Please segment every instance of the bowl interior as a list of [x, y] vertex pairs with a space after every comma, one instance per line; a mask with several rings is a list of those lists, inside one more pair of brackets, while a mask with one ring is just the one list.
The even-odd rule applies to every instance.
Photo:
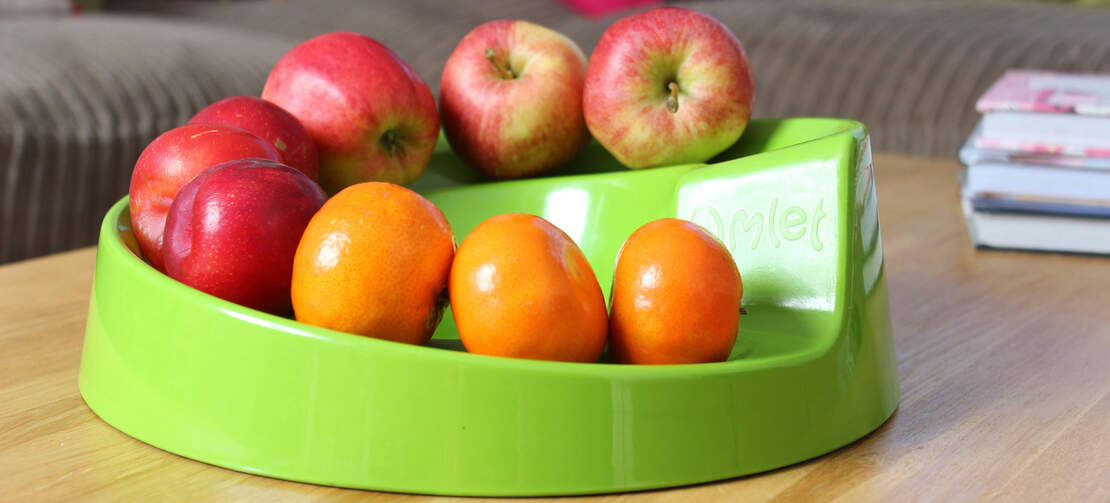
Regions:
[[[442, 139], [425, 174], [410, 186], [435, 203], [448, 218], [459, 242], [484, 219], [503, 213], [527, 213], [541, 216], [562, 229], [580, 246], [590, 262], [607, 301], [618, 251], [627, 237], [639, 226], [659, 218], [679, 216], [680, 194], [689, 176], [728, 166], [721, 176], [741, 180], [763, 173], [773, 173], [778, 157], [789, 160], [791, 147], [859, 127], [856, 122], [832, 119], [810, 119], [802, 120], [754, 120], [740, 141], [708, 163], [639, 170], [626, 170], [596, 142], [591, 142], [575, 161], [556, 176], [505, 182], [489, 182], [456, 158]], [[728, 361], [734, 365], [759, 366], [784, 359], [809, 357], [829, 346], [839, 330], [838, 312], [830, 307], [814, 308], [796, 302], [792, 290], [806, 291], [807, 285], [791, 289], [789, 281], [822, 283], [813, 288], [827, 288], [827, 278], [801, 278], [792, 275], [785, 283], [780, 273], [790, 268], [791, 255], [773, 251], [769, 253], [748, 253], [738, 262], [745, 285], [745, 304], [748, 314], [742, 316], [738, 338]], [[464, 352], [453, 317], [448, 310], [428, 347]], [[124, 202], [116, 221], [119, 238], [136, 257], [141, 259]], [[727, 198], [742, 205], [749, 195], [743, 190], [734, 190]], [[293, 320], [276, 319], [299, 329], [309, 328]], [[250, 316], [264, 315], [245, 307], [234, 306]], [[768, 296], [769, 284], [782, 290]], [[763, 291], [753, 291], [753, 286], [763, 287]]]

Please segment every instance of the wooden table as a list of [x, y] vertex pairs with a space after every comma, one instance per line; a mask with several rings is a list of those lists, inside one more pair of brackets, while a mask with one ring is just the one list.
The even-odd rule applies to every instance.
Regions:
[[[956, 162], [881, 155], [876, 157], [881, 218], [901, 386], [901, 405], [891, 420], [869, 437], [825, 456], [768, 473], [685, 488], [585, 499], [663, 501], [696, 499], [713, 501], [812, 500], [871, 501], [938, 500], [1110, 501], [1110, 258], [972, 250], [957, 206]], [[0, 267], [0, 501], [111, 501], [216, 500], [296, 501], [404, 498], [417, 501], [435, 498], [335, 489], [252, 476], [177, 457], [133, 439], [105, 424], [87, 408], [77, 391], [77, 375], [95, 252], [92, 248]]]

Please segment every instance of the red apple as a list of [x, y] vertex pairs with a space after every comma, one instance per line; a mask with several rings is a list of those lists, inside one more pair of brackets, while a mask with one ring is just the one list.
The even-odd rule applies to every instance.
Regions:
[[262, 97], [287, 110], [300, 120], [316, 142], [320, 159], [319, 181], [325, 190], [334, 193], [349, 185], [366, 181], [380, 181], [404, 184], [417, 179], [426, 168], [438, 138], [439, 124], [433, 95], [422, 79], [403, 61], [385, 46], [371, 38], [351, 32], [337, 32], [318, 36], [302, 43], [285, 54], [273, 68], [265, 84]]
[[167, 274], [177, 280], [212, 295], [252, 308], [280, 315], [292, 313], [290, 292], [294, 254], [308, 222], [328, 197], [318, 185], [302, 173], [278, 162], [260, 159], [243, 159], [219, 164], [204, 171], [183, 188], [173, 203], [166, 223], [164, 257]]
[[313, 180], [318, 176], [318, 158], [315, 143], [302, 124], [292, 115], [280, 107], [268, 101], [252, 96], [233, 96], [215, 102], [198, 112], [188, 123], [201, 123], [220, 124], [238, 127], [271, 143], [279, 153], [283, 163], [300, 171]]
[[444, 131], [454, 151], [469, 164], [490, 177], [498, 179], [518, 178], [549, 172], [566, 164], [581, 150], [588, 138], [581, 103], [587, 58], [573, 41], [557, 32], [526, 21], [501, 20], [485, 23], [475, 28], [463, 38], [447, 61], [441, 78], [440, 107]]
[[586, 123], [593, 136], [621, 162], [631, 168], [704, 162], [733, 144], [742, 134], [750, 119], [754, 86], [747, 56], [739, 40], [726, 26], [706, 14], [675, 7], [663, 7], [617, 20], [604, 32], [591, 57], [587, 71], [583, 104]]
[[226, 161], [252, 157], [280, 160], [280, 155], [270, 144], [254, 135], [233, 126], [203, 124], [190, 124], [173, 129], [162, 134], [147, 146], [138, 158], [131, 177], [129, 206], [133, 230], [143, 254], [156, 269], [163, 270], [162, 245], [166, 215], [179, 190], [207, 168]]

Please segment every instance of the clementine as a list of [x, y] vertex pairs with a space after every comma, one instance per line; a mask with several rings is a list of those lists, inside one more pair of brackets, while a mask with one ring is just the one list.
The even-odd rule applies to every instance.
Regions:
[[296, 319], [305, 323], [350, 333], [414, 344], [424, 344], [429, 340], [440, 320], [447, 300], [446, 287], [455, 247], [453, 233], [444, 215], [433, 203], [409, 189], [389, 183], [368, 182], [350, 186], [329, 199], [310, 221], [299, 244], [294, 260], [291, 293]]
[[667, 218], [651, 222], [636, 230], [627, 240], [619, 253], [611, 294], [611, 310], [609, 320], [610, 351], [616, 361], [624, 363], [655, 364], [723, 361], [728, 358], [737, 336], [743, 287], [738, 267], [727, 249], [717, 238], [696, 224], [679, 219]]
[[582, 251], [564, 232], [540, 217], [522, 214], [507, 214], [493, 217], [483, 222], [464, 239], [458, 250], [450, 274], [450, 299], [460, 338], [468, 351], [480, 354], [531, 359], [594, 362], [600, 357], [606, 342], [607, 318], [603, 294], [593, 272]]

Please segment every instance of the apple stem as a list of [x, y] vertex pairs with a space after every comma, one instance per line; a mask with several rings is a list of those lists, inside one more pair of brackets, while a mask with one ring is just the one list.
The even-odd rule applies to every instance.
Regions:
[[511, 69], [506, 65], [502, 65], [497, 61], [496, 52], [491, 48], [486, 48], [485, 53], [486, 58], [497, 70], [499, 75], [504, 79], [514, 79], [515, 77]]
[[678, 109], [678, 87], [677, 83], [672, 81], [668, 84], [668, 88], [670, 93], [666, 101], [666, 105], [669, 112], [676, 113]]

